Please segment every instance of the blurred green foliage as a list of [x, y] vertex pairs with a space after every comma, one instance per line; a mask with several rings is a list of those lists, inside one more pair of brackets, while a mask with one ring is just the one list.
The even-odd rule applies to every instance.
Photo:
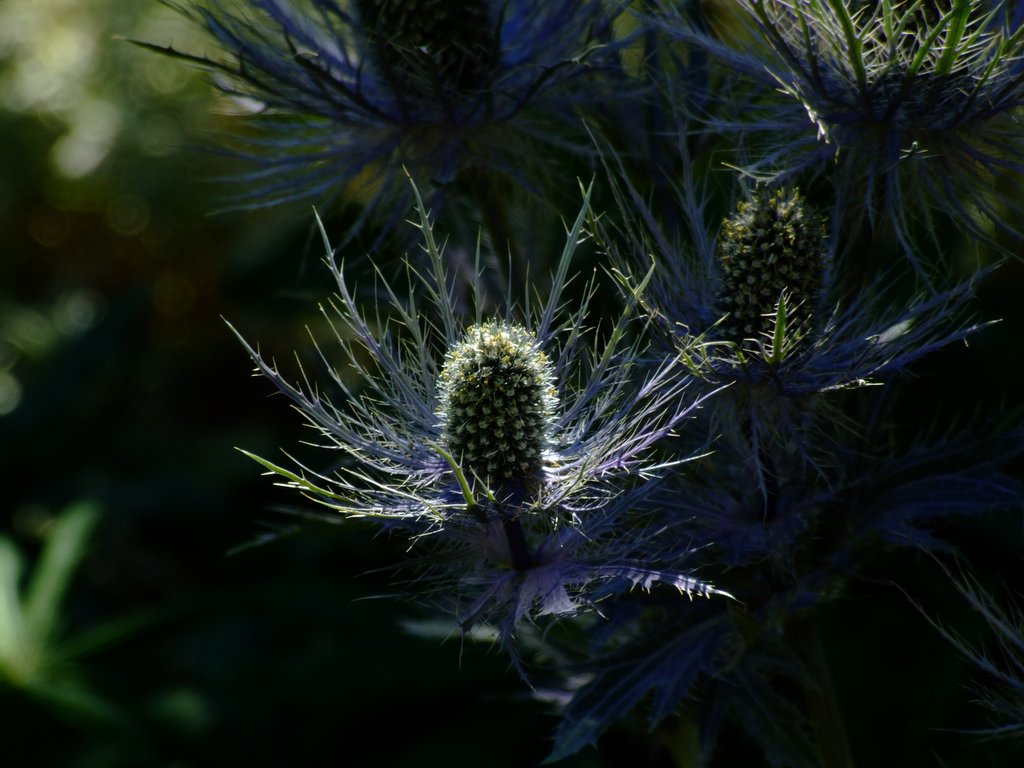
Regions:
[[61, 617], [62, 600], [72, 574], [86, 552], [89, 535], [98, 518], [98, 511], [90, 505], [80, 505], [64, 512], [48, 526], [45, 544], [24, 595], [18, 594], [23, 565], [19, 551], [9, 539], [0, 536], [0, 682], [52, 704], [61, 712], [76, 713], [100, 720], [108, 720], [115, 716], [111, 708], [77, 681], [67, 664], [76, 655], [59, 641], [58, 627]]

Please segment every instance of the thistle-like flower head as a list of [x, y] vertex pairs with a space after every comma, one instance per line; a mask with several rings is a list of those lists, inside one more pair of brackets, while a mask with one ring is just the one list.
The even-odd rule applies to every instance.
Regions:
[[613, 103], [606, 80], [618, 67], [610, 24], [618, 11], [613, 4], [567, 0], [479, 0], [448, 4], [435, 0], [358, 0], [350, 4], [329, 0], [251, 0], [237, 8], [215, 0], [210, 4], [186, 1], [179, 8], [210, 33], [221, 51], [212, 57], [185, 54], [167, 47], [147, 45], [213, 71], [215, 85], [226, 94], [259, 109], [250, 117], [252, 128], [226, 140], [230, 151], [257, 166], [242, 178], [234, 202], [245, 207], [299, 198], [325, 198], [346, 190], [400, 212], [412, 207], [403, 166], [415, 177], [440, 187], [457, 181], [462, 171], [482, 171], [529, 182], [536, 145], [589, 148], [586, 134], [580, 131], [578, 108]]
[[729, 313], [722, 325], [722, 336], [738, 344], [747, 339], [760, 339], [772, 332], [780, 298], [785, 296], [794, 325], [807, 324], [819, 300], [829, 250], [823, 222], [806, 209], [798, 191], [773, 190], [761, 190], [752, 199], [740, 203], [735, 214], [724, 221], [718, 238], [717, 255], [722, 271], [722, 282], [718, 296], [722, 309]]
[[328, 318], [341, 345], [340, 353], [356, 373], [356, 385], [321, 353], [328, 374], [344, 401], [334, 404], [329, 391], [308, 377], [294, 385], [252, 347], [246, 345], [260, 372], [286, 394], [341, 458], [331, 472], [300, 465], [295, 469], [256, 459], [292, 486], [329, 509], [329, 517], [368, 517], [413, 540], [426, 591], [453, 612], [464, 629], [485, 621], [497, 625], [507, 646], [520, 621], [581, 611], [599, 597], [663, 581], [685, 592], [711, 595], [714, 589], [679, 570], [687, 554], [677, 540], [660, 542], [649, 499], [666, 469], [689, 459], [660, 457], [653, 447], [693, 413], [697, 404], [682, 399], [690, 378], [671, 354], [664, 362], [646, 363], [646, 326], [634, 295], [601, 337], [586, 326], [594, 287], [586, 289], [571, 312], [565, 310], [570, 261], [589, 215], [589, 195], [569, 234], [546, 302], [486, 314], [482, 284], [473, 284], [467, 297], [449, 278], [425, 208], [415, 192], [430, 272], [420, 273], [409, 267], [409, 285], [403, 289], [382, 283], [391, 305], [368, 308], [355, 299], [336, 260], [327, 259], [340, 291]]
[[[678, 350], [694, 375], [709, 387], [730, 385], [711, 415], [720, 417], [711, 430], [739, 445], [748, 467], [729, 461], [723, 463], [748, 481], [735, 478], [738, 486], [751, 491], [743, 502], [760, 522], [765, 498], [780, 502], [788, 479], [782, 465], [793, 466], [798, 476], [806, 463], [832, 462], [830, 455], [845, 421], [832, 412], [830, 392], [876, 384], [903, 371], [921, 357], [985, 326], [968, 322], [964, 311], [985, 271], [945, 292], [902, 297], [884, 276], [868, 281], [859, 292], [840, 291], [837, 276], [844, 265], [836, 257], [837, 237], [825, 237], [826, 224], [805, 206], [797, 190], [762, 191], [731, 207], [734, 212], [722, 218], [708, 211], [711, 199], [686, 170], [677, 186], [679, 211], [688, 231], [685, 237], [665, 232], [657, 223], [639, 192], [624, 181], [614, 184], [630, 256], [620, 255], [620, 271], [626, 275], [653, 254], [657, 268], [644, 293], [645, 308], [659, 323], [663, 343]], [[801, 262], [783, 279], [763, 266], [781, 258]], [[766, 443], [791, 453], [783, 463], [763, 450]], [[739, 328], [729, 322], [737, 307], [746, 313]], [[762, 296], [759, 280], [768, 287]]]
[[466, 473], [491, 485], [535, 480], [541, 471], [544, 451], [548, 450], [557, 402], [553, 381], [553, 366], [545, 353], [538, 348], [536, 337], [521, 326], [493, 322], [469, 327], [463, 341], [448, 351], [440, 377], [440, 414], [443, 428], [442, 439], [447, 449], [460, 463]]
[[623, 272], [635, 270], [637, 261], [653, 253], [658, 267], [644, 292], [648, 312], [659, 320], [665, 338], [683, 352], [699, 376], [718, 385], [731, 382], [765, 391], [770, 400], [798, 399], [810, 395], [876, 383], [880, 377], [903, 371], [915, 360], [986, 325], [965, 322], [964, 311], [978, 283], [991, 271], [985, 269], [950, 290], [902, 298], [894, 297], [891, 274], [870, 281], [854, 296], [839, 293], [836, 238], [826, 236], [826, 222], [804, 205], [799, 190], [762, 190], [735, 205], [734, 213], [716, 222], [707, 210], [706, 199], [688, 174], [679, 182], [679, 207], [690, 236], [680, 241], [661, 229], [646, 209], [642, 196], [626, 184], [616, 186], [622, 218], [633, 256], [621, 258]]

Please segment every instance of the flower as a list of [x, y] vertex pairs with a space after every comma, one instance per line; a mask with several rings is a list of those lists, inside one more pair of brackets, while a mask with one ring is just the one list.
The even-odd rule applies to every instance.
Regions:
[[[195, 56], [157, 45], [145, 46], [178, 57], [214, 72], [214, 84], [227, 95], [259, 107], [247, 120], [253, 129], [232, 138], [230, 151], [257, 165], [237, 185], [233, 201], [243, 208], [293, 199], [322, 198], [344, 192], [368, 195], [371, 211], [387, 201], [390, 210], [401, 212], [411, 207], [403, 167], [416, 178], [444, 186], [460, 180], [479, 188], [479, 173], [505, 175], [522, 185], [529, 184], [534, 145], [573, 147], [586, 140], [580, 135], [577, 108], [600, 102], [611, 108], [625, 96], [620, 86], [613, 101], [601, 78], [617, 71], [611, 23], [617, 12], [613, 4], [567, 0], [476, 0], [456, 5], [429, 0], [361, 0], [351, 4], [325, 0], [307, 4], [291, 0], [252, 0], [240, 9], [187, 2], [178, 9], [207, 29], [222, 51], [218, 57]], [[567, 141], [567, 127], [578, 135]]]
[[680, 569], [687, 553], [667, 535], [647, 500], [669, 468], [677, 468], [687, 457], [666, 460], [654, 452], [655, 445], [694, 413], [703, 398], [684, 403], [683, 394], [691, 379], [673, 355], [662, 362], [645, 362], [646, 326], [633, 297], [599, 340], [585, 326], [595, 286], [584, 291], [574, 312], [565, 312], [569, 264], [589, 215], [589, 196], [568, 235], [546, 303], [526, 311], [512, 306], [484, 317], [482, 285], [474, 284], [464, 301], [478, 309], [472, 323], [462, 322], [456, 288], [447, 275], [426, 208], [413, 187], [430, 273], [410, 268], [406, 291], [384, 282], [389, 307], [361, 308], [324, 236], [339, 294], [326, 313], [343, 357], [358, 375], [358, 389], [328, 362], [335, 356], [318, 347], [328, 375], [345, 401], [338, 405], [304, 372], [302, 384], [292, 384], [253, 347], [242, 340], [260, 372], [286, 394], [342, 460], [328, 473], [297, 463], [295, 470], [253, 455], [258, 462], [337, 516], [371, 518], [412, 540], [423, 589], [454, 614], [463, 630], [485, 623], [497, 625], [507, 647], [518, 624], [547, 615], [568, 616], [629, 588], [666, 583], [690, 594], [713, 595], [717, 590]]
[[1012, 224], [1020, 202], [1002, 191], [1001, 180], [1018, 177], [1024, 168], [1024, 150], [1019, 123], [1019, 109], [1024, 102], [1024, 81], [1019, 75], [1024, 33], [1009, 27], [999, 12], [980, 0], [954, 0], [926, 13], [920, 4], [909, 13], [894, 0], [856, 5], [836, 0], [805, 0], [796, 3], [773, 0], [745, 0], [738, 4], [749, 25], [742, 49], [689, 26], [681, 15], [666, 10], [662, 22], [678, 36], [710, 51], [730, 70], [755, 87], [736, 103], [741, 90], [719, 86], [743, 112], [734, 117], [724, 113], [709, 116], [709, 132], [736, 131], [765, 136], [766, 145], [746, 147], [755, 159], [744, 166], [754, 176], [791, 182], [821, 173], [836, 185], [836, 213], [866, 214], [873, 225], [892, 225], [918, 272], [926, 275], [934, 264], [921, 262], [913, 234], [921, 224], [937, 245], [941, 225], [949, 218], [976, 235], [988, 237], [986, 222], [1019, 236]]
[[[983, 327], [963, 319], [975, 283], [907, 299], [880, 279], [841, 293], [840, 227], [819, 219], [795, 188], [756, 189], [722, 214], [714, 208], [718, 200], [697, 184], [682, 140], [683, 174], [675, 183], [684, 235], [664, 231], [619, 164], [611, 166], [619, 214], [599, 232], [613, 253], [623, 284], [638, 292], [661, 332], [660, 341], [686, 359], [697, 386], [726, 387], [692, 427], [717, 436], [713, 451], [694, 471], [667, 478], [653, 492], [661, 523], [692, 548], [741, 602], [707, 601], [685, 613], [649, 603], [630, 617], [617, 615], [619, 633], [596, 632], [564, 677], [562, 723], [556, 736], [554, 758], [573, 753], [642, 701], [652, 730], [672, 712], [696, 725], [707, 741], [691, 762], [707, 761], [725, 719], [734, 719], [763, 750], [768, 764], [821, 765], [810, 735], [833, 713], [821, 697], [801, 701], [794, 693], [823, 690], [830, 680], [813, 624], [817, 608], [840, 597], [880, 547], [904, 546], [937, 551], [950, 546], [936, 530], [936, 521], [1020, 508], [1020, 485], [1004, 467], [1020, 455], [1019, 434], [942, 425], [917, 436], [904, 413], [906, 404], [887, 397], [893, 387], [867, 388], [866, 384], [888, 382], [924, 355]], [[727, 309], [765, 301], [738, 330], [728, 322]], [[629, 276], [653, 257], [655, 269], [644, 290]]]
[[[907, 456], [876, 455], [876, 448], [890, 442], [870, 430], [878, 425], [877, 416], [851, 415], [838, 393], [884, 383], [907, 371], [918, 360], [991, 324], [971, 322], [966, 311], [978, 284], [991, 270], [942, 292], [903, 296], [890, 274], [867, 282], [859, 291], [839, 293], [841, 260], [835, 259], [836, 237], [825, 237], [826, 224], [803, 203], [799, 190], [757, 189], [715, 224], [705, 196], [686, 172], [678, 184], [678, 206], [690, 236], [677, 239], [662, 231], [638, 194], [626, 181], [615, 183], [628, 251], [616, 255], [624, 280], [653, 254], [656, 268], [643, 293], [644, 308], [658, 323], [660, 343], [680, 354], [701, 387], [726, 389], [702, 415], [709, 433], [720, 436], [715, 446], [717, 461], [708, 461], [694, 477], [673, 478], [661, 490], [679, 519], [692, 521], [689, 542], [714, 547], [719, 560], [739, 566], [768, 557], [786, 561], [829, 508], [856, 494], [871, 496], [870, 483], [886, 484], [923, 470]], [[909, 491], [891, 503], [863, 502], [861, 534], [872, 530], [892, 539], [926, 516]], [[848, 467], [860, 467], [864, 455], [875, 455], [873, 471], [843, 475]], [[742, 323], [730, 322], [737, 306], [743, 311]], [[935, 444], [921, 455], [942, 455]]]
[[735, 214], [723, 222], [717, 248], [717, 255], [722, 271], [722, 282], [718, 295], [720, 305], [728, 312], [720, 331], [723, 337], [740, 344], [751, 338], [756, 342], [770, 332], [778, 313], [780, 298], [792, 309], [787, 321], [795, 320], [797, 311], [808, 321], [818, 301], [829, 252], [823, 223], [806, 210], [797, 191], [789, 192], [780, 189], [773, 192], [759, 191], [751, 200], [740, 203]]
[[[992, 270], [987, 268], [948, 290], [900, 296], [893, 272], [866, 281], [854, 295], [840, 294], [842, 264], [836, 261], [837, 238], [824, 235], [835, 228], [805, 206], [799, 189], [761, 188], [733, 206], [733, 212], [716, 222], [707, 210], [709, 197], [696, 187], [691, 174], [685, 171], [677, 186], [677, 207], [688, 231], [685, 239], [663, 231], [637, 191], [626, 180], [614, 183], [626, 246], [609, 245], [623, 275], [628, 276], [653, 255], [656, 267], [643, 292], [644, 306], [662, 331], [660, 338], [681, 352], [698, 378], [716, 387], [732, 384], [730, 398], [751, 387], [765, 390], [775, 402], [870, 385], [902, 371], [923, 356], [990, 325], [965, 321], [965, 310], [979, 284]], [[764, 255], [765, 265], [755, 271], [755, 253]], [[736, 307], [743, 307], [742, 324], [732, 319]]]
[[463, 341], [448, 351], [439, 379], [442, 441], [467, 474], [490, 486], [536, 479], [541, 470], [543, 453], [549, 443], [557, 396], [553, 386], [553, 366], [530, 333], [520, 326], [494, 322], [469, 327]]

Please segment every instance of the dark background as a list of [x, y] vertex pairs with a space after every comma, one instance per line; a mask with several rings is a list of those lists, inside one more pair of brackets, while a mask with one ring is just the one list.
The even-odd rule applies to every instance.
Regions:
[[[522, 766], [540, 762], [557, 721], [527, 691], [500, 651], [470, 641], [423, 639], [404, 627], [423, 617], [416, 606], [400, 598], [395, 575], [370, 571], [401, 559], [402, 544], [374, 536], [368, 526], [304, 524], [274, 509], [294, 502], [235, 448], [271, 457], [305, 437], [298, 417], [266, 382], [252, 378], [250, 362], [223, 322], [225, 318], [281, 360], [307, 343], [305, 328], [331, 289], [305, 207], [215, 214], [219, 189], [207, 180], [229, 170], [220, 157], [194, 149], [221, 128], [232, 105], [216, 99], [200, 74], [123, 41], [130, 38], [202, 45], [165, 7], [133, 0], [7, 0], [0, 4], [0, 535], [22, 554], [22, 577], [0, 586], [26, 588], [55, 522], [67, 510], [89, 505], [100, 514], [61, 602], [59, 628], [36, 648], [43, 660], [27, 681], [0, 663], [0, 764], [7, 766], [200, 766], [227, 765]], [[882, 558], [834, 617], [827, 609], [824, 634], [859, 765], [996, 765], [1003, 754], [946, 729], [985, 721], [968, 703], [968, 671], [891, 581], [910, 584], [925, 606], [962, 619], [966, 613], [930, 563], [899, 560]], [[1020, 403], [1021, 267], [1015, 263], [983, 289], [983, 316], [1009, 318], [1000, 328], [924, 362], [906, 396], [907, 408], [933, 409], [937, 422], [970, 409], [973, 401]], [[649, 738], [640, 719], [610, 733], [601, 746], [567, 762], [572, 766], [669, 765], [671, 726]], [[1020, 518], [980, 522], [957, 532], [966, 547], [1019, 585]], [[757, 764], [741, 735], [727, 737], [724, 754]], [[47, 693], [70, 686], [82, 696], [74, 700]], [[273, 530], [281, 534], [265, 545], [244, 546]], [[893, 690], [895, 673], [909, 684]]]

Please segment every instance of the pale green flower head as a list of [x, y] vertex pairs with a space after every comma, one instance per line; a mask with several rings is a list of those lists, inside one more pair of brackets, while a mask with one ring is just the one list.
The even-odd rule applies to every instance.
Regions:
[[552, 363], [538, 345], [535, 335], [517, 324], [491, 322], [470, 327], [461, 342], [447, 352], [440, 376], [440, 415], [446, 449], [458, 460], [468, 477], [477, 477], [490, 485], [535, 479], [541, 470], [543, 453], [549, 444], [557, 401]]

